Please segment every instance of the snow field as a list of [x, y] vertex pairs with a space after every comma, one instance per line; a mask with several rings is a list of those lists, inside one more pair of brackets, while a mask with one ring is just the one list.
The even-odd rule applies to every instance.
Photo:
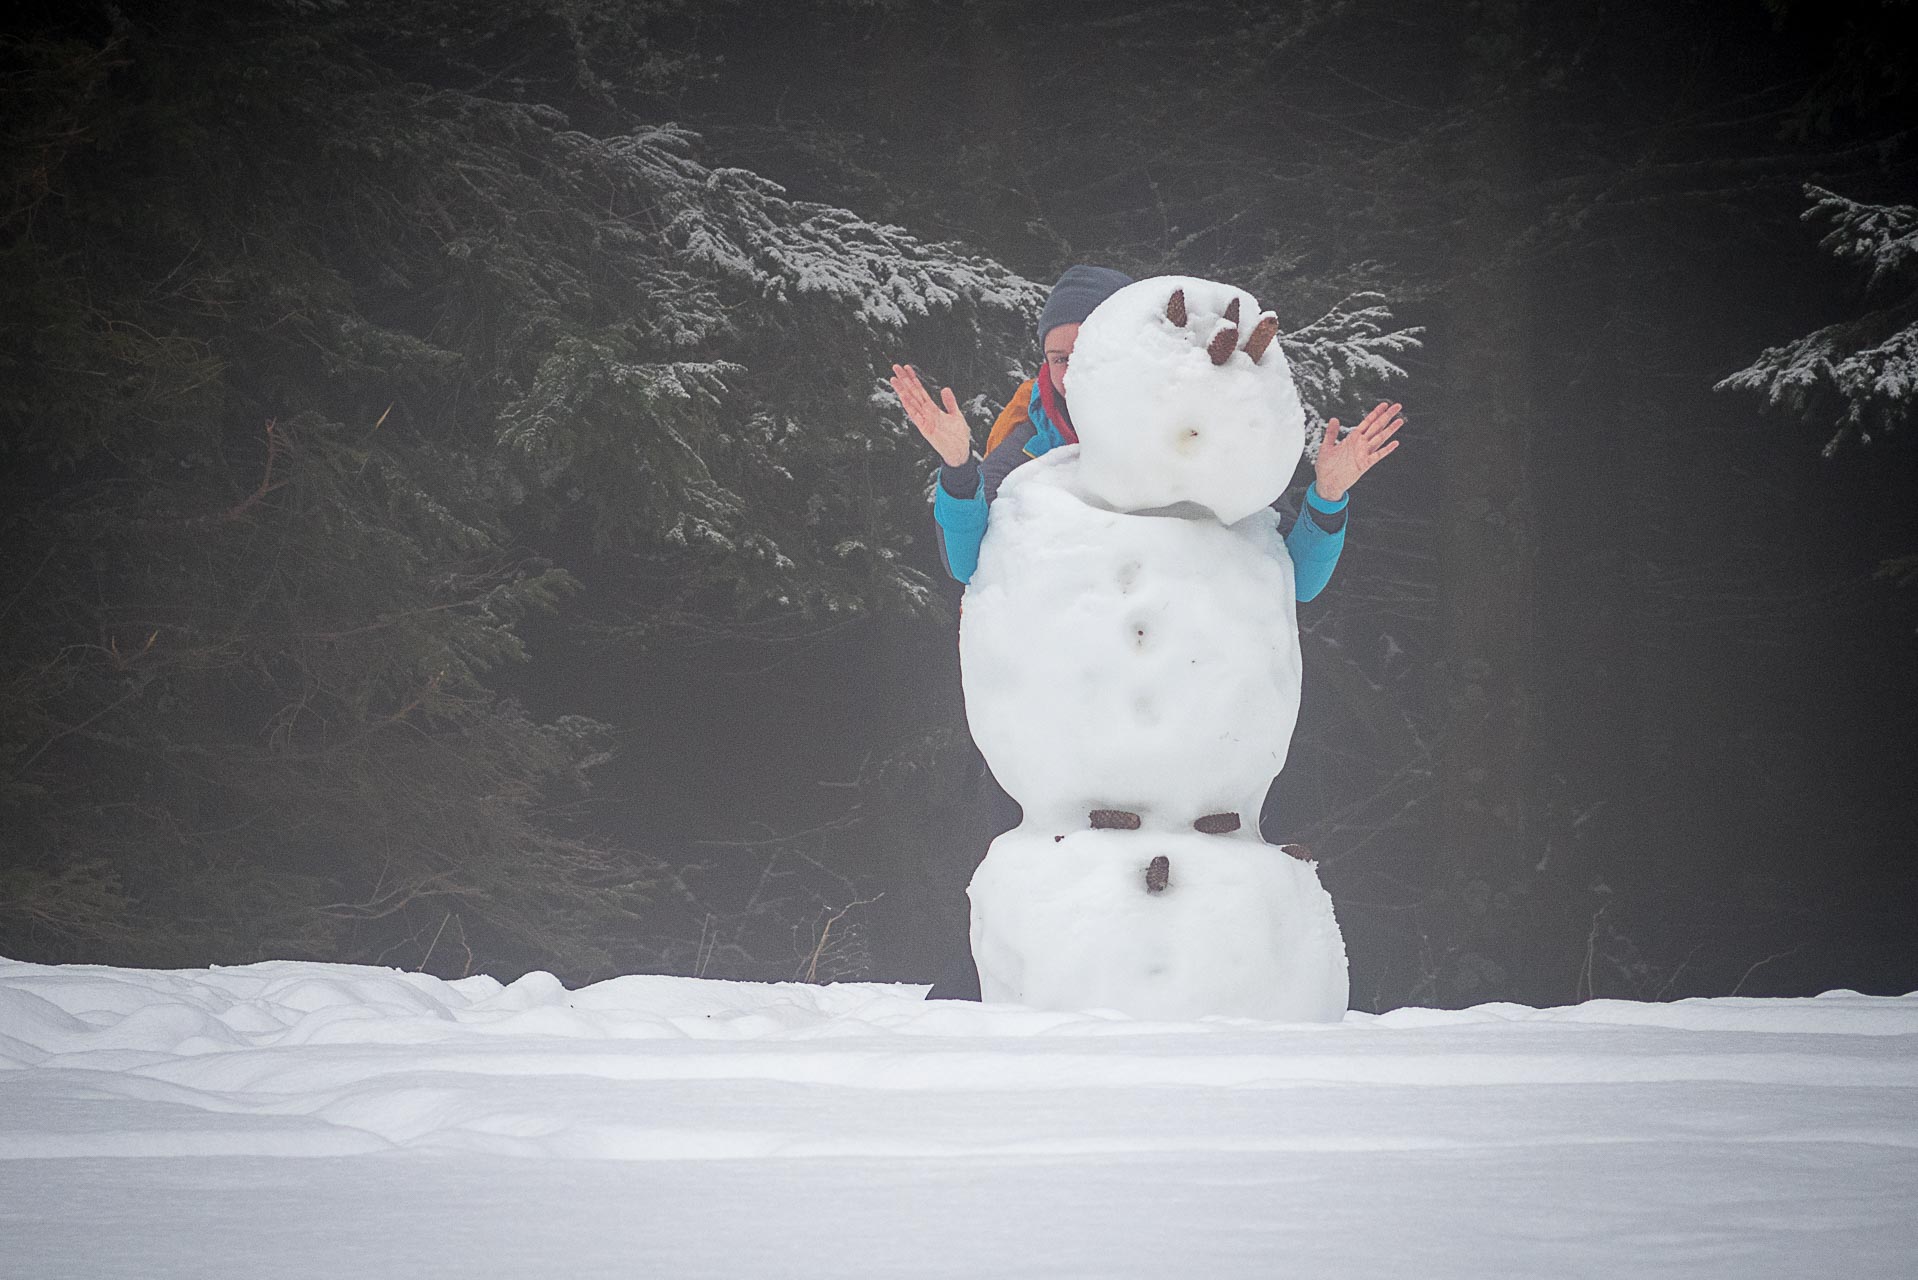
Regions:
[[542, 973], [508, 985], [303, 962], [170, 972], [0, 964], [0, 1272], [26, 1277], [205, 1276], [1092, 1276], [1909, 1275], [1918, 1244], [1918, 997], [1591, 1003], [1566, 1009], [1405, 1010], [1314, 1027], [1216, 1018], [1188, 1024], [920, 1000], [922, 988], [870, 984], [812, 987], [628, 976], [570, 992]]

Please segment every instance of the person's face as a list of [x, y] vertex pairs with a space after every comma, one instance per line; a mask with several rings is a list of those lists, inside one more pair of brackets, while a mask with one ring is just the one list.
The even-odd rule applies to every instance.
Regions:
[[1051, 372], [1053, 385], [1063, 393], [1065, 375], [1068, 369], [1071, 354], [1081, 327], [1080, 323], [1070, 323], [1055, 326], [1046, 333], [1043, 342], [1044, 359]]

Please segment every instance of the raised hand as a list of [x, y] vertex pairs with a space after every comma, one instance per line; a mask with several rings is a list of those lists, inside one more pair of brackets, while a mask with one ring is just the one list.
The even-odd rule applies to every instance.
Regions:
[[1404, 424], [1400, 404], [1381, 402], [1357, 425], [1340, 438], [1340, 421], [1335, 418], [1329, 421], [1317, 456], [1315, 485], [1321, 497], [1336, 503], [1354, 483], [1382, 459], [1395, 451], [1399, 442], [1390, 439]]
[[893, 364], [889, 383], [914, 426], [939, 454], [945, 465], [958, 466], [969, 460], [972, 452], [970, 429], [959, 409], [954, 392], [948, 387], [942, 389], [942, 403], [936, 403], [928, 393], [915, 368]]

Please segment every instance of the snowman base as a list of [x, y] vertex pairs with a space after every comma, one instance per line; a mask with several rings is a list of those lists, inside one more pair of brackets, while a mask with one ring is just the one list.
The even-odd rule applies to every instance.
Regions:
[[1319, 882], [1316, 867], [1252, 836], [1113, 829], [1075, 831], [1062, 837], [1021, 827], [996, 839], [970, 884], [972, 949], [984, 1000], [1060, 1010], [1111, 1009], [1137, 1017], [1180, 1020], [1215, 1015], [1298, 1022], [1334, 1022], [1343, 1018], [1349, 999], [1346, 954], [1330, 898]]

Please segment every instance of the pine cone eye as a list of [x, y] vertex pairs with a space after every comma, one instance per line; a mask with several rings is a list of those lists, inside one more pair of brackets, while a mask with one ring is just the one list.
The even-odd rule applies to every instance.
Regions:
[[1260, 319], [1246, 345], [1245, 350], [1255, 363], [1258, 363], [1276, 335], [1279, 323], [1275, 313], [1267, 312]]

